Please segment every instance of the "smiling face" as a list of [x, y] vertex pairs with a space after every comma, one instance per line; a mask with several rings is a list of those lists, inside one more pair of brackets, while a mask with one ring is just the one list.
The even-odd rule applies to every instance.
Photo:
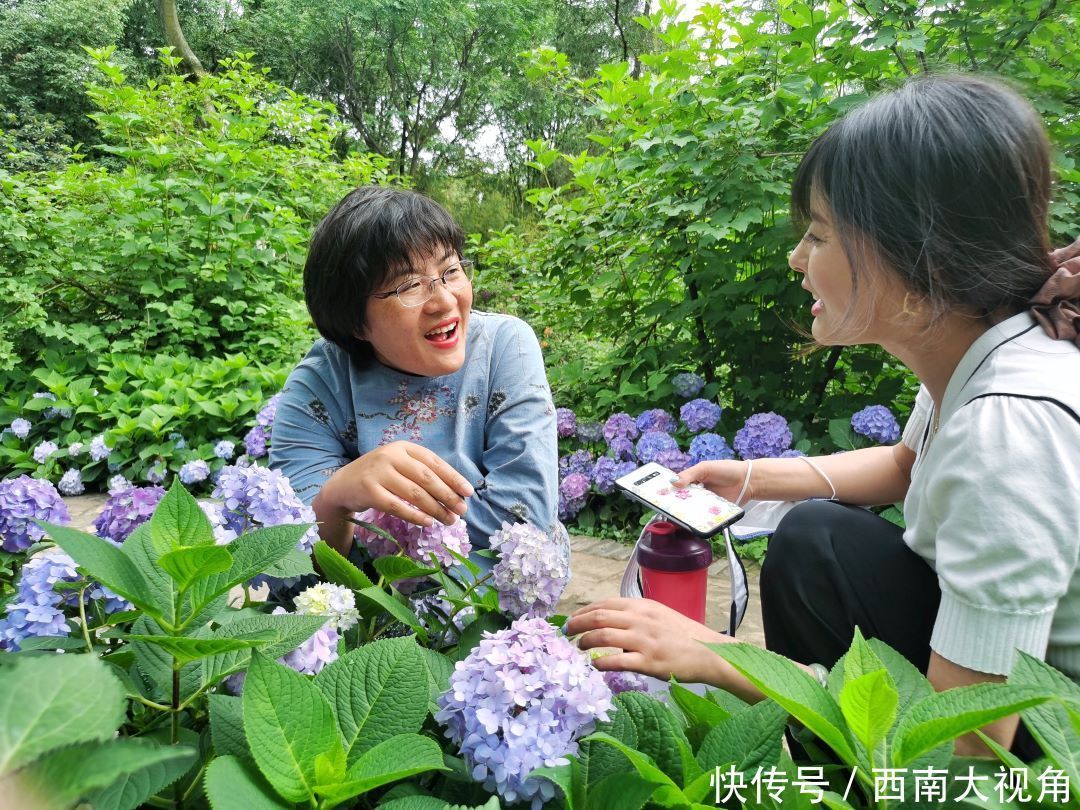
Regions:
[[[366, 326], [361, 337], [370, 343], [375, 357], [382, 364], [406, 373], [428, 377], [444, 376], [458, 371], [464, 363], [467, 334], [473, 295], [471, 282], [456, 291], [439, 281], [434, 287], [431, 298], [420, 306], [404, 307], [395, 296], [367, 299]], [[455, 252], [441, 249], [426, 257], [412, 259], [410, 271], [390, 280], [383, 291], [393, 289], [411, 277], [438, 278], [461, 260]]]

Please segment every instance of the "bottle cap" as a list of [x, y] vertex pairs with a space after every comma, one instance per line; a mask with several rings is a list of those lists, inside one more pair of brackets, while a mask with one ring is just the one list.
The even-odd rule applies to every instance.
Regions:
[[667, 572], [682, 572], [693, 571], [708, 567], [712, 561], [712, 550], [709, 541], [697, 537], [685, 529], [667, 521], [655, 521], [648, 526], [638, 547], [638, 561], [641, 567]]

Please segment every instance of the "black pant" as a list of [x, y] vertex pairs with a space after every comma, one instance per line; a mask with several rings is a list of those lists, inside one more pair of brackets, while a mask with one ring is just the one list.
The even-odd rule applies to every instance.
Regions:
[[[794, 508], [783, 518], [770, 541], [760, 577], [763, 622], [767, 648], [803, 664], [820, 663], [830, 667], [849, 649], [856, 625], [865, 638], [878, 638], [901, 653], [925, 675], [929, 663], [931, 635], [941, 597], [935, 571], [902, 541], [903, 530], [865, 509], [826, 501], [809, 501]], [[1029, 761], [1040, 752], [1021, 723], [1012, 750]]]

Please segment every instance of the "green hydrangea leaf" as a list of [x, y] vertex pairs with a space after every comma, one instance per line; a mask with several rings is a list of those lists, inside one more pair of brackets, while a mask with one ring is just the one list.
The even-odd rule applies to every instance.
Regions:
[[204, 779], [204, 790], [213, 810], [274, 810], [294, 807], [292, 803], [284, 801], [277, 795], [255, 767], [234, 756], [218, 756], [209, 764]]
[[155, 547], [162, 556], [183, 547], [213, 546], [215, 541], [211, 524], [195, 498], [191, 496], [177, 478], [155, 509], [149, 521], [150, 533]]
[[186, 591], [193, 581], [230, 569], [232, 562], [232, 556], [224, 546], [206, 546], [184, 547], [164, 554], [159, 558], [158, 563], [165, 572], [174, 580], [181, 591]]
[[315, 560], [325, 578], [331, 582], [358, 591], [371, 587], [373, 583], [364, 573], [345, 557], [322, 540], [317, 540], [314, 546], [314, 552]]
[[391, 782], [421, 773], [437, 770], [447, 770], [443, 762], [443, 752], [435, 741], [417, 734], [402, 734], [384, 740], [368, 750], [351, 764], [342, 783], [333, 785], [318, 785], [316, 791], [330, 804], [339, 803]]

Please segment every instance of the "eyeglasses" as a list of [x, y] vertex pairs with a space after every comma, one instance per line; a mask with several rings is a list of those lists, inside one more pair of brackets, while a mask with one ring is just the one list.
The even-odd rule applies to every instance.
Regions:
[[391, 291], [369, 294], [373, 298], [384, 299], [395, 295], [402, 306], [411, 308], [423, 305], [433, 296], [435, 285], [441, 281], [446, 287], [455, 292], [465, 289], [471, 282], [474, 264], [472, 261], [464, 259], [446, 269], [439, 277], [431, 278], [420, 276], [413, 276]]

